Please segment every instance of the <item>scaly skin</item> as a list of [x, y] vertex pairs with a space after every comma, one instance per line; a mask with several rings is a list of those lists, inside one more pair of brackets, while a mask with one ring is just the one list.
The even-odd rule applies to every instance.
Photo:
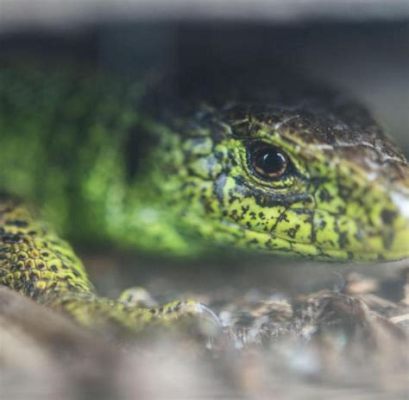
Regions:
[[[62, 309], [87, 327], [113, 326], [134, 332], [155, 321], [167, 324], [186, 316], [203, 313], [207, 309], [194, 302], [176, 302], [158, 309], [135, 307], [123, 300], [114, 301], [96, 296], [82, 265], [69, 245], [36, 219], [16, 197], [36, 206], [43, 220], [51, 222], [60, 233], [79, 242], [109, 241], [118, 245], [181, 255], [196, 255], [213, 244], [328, 260], [393, 260], [409, 257], [409, 168], [405, 159], [362, 107], [335, 94], [289, 79], [270, 86], [244, 78], [217, 83], [215, 90], [201, 78], [185, 80], [201, 85], [181, 85], [178, 91], [168, 91], [164, 85], [153, 88], [75, 72], [54, 72], [3, 68], [0, 72], [0, 187], [5, 194], [0, 202], [0, 283], [51, 306]], [[268, 180], [254, 170], [252, 148], [261, 143], [284, 153], [290, 166], [282, 176]], [[245, 82], [240, 89], [230, 82]]]
[[0, 251], [0, 283], [41, 303], [67, 313], [82, 325], [95, 329], [102, 329], [106, 332], [123, 335], [130, 332], [137, 333], [147, 325], [170, 325], [176, 320], [187, 317], [203, 314], [209, 318], [213, 318], [212, 312], [200, 304], [193, 301], [175, 301], [158, 308], [143, 308], [132, 305], [132, 291], [126, 296], [127, 290], [117, 301], [97, 296], [94, 289], [89, 281], [82, 263], [75, 255], [71, 247], [64, 241], [60, 239], [44, 224], [32, 218], [26, 207], [13, 200], [3, 198], [0, 202], [0, 225], [2, 229], [0, 233], [1, 246]]

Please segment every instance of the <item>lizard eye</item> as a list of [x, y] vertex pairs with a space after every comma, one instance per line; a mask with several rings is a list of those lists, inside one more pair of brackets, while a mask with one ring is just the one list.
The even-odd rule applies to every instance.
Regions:
[[288, 170], [290, 165], [289, 157], [280, 149], [270, 144], [263, 142], [255, 142], [250, 144], [247, 152], [249, 165], [256, 175], [262, 179], [267, 180], [276, 180], [284, 176]]

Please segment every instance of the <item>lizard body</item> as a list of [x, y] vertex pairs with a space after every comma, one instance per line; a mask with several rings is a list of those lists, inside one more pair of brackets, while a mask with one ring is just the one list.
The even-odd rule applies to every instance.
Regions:
[[178, 85], [163, 85], [152, 88], [146, 84], [109, 79], [101, 75], [4, 68], [0, 70], [0, 188], [5, 194], [0, 203], [0, 283], [42, 302], [64, 310], [86, 325], [93, 326], [114, 322], [127, 330], [135, 331], [154, 321], [171, 322], [185, 315], [202, 313], [205, 308], [194, 302], [176, 302], [158, 309], [147, 309], [97, 296], [80, 261], [69, 246], [47, 225], [37, 220], [17, 198], [37, 206], [43, 219], [51, 223], [65, 237], [84, 243], [92, 241], [112, 242], [120, 246], [191, 255], [198, 254], [211, 243], [326, 260], [394, 260], [409, 256], [409, 170], [407, 162], [363, 107], [335, 93], [289, 78], [274, 82], [236, 78], [206, 81], [206, 76], [187, 76], [175, 81]]

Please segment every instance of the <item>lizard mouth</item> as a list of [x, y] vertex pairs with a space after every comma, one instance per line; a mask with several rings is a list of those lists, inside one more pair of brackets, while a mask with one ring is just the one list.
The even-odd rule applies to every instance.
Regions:
[[[396, 221], [397, 227], [393, 234], [393, 240], [388, 251], [392, 259], [400, 259], [409, 258], [409, 191], [406, 186], [390, 192], [390, 197], [396, 209]], [[385, 258], [390, 260], [389, 256]], [[385, 255], [388, 256], [388, 253]]]
[[[377, 220], [375, 227], [369, 228], [362, 226], [361, 229], [363, 233], [360, 238], [356, 240], [349, 256], [355, 260], [360, 261], [395, 261], [409, 258], [409, 191], [404, 188], [385, 189], [389, 205], [383, 209], [379, 204], [379, 210], [374, 219]], [[332, 253], [335, 257], [337, 251], [332, 249]], [[323, 249], [325, 252], [329, 249]]]
[[[390, 184], [380, 185], [368, 192], [368, 197], [364, 194], [360, 201], [354, 203], [356, 215], [351, 211], [348, 217], [332, 215], [334, 222], [333, 228], [336, 232], [335, 245], [324, 240], [326, 233], [331, 237], [331, 232], [323, 230], [322, 235], [324, 239], [321, 243], [315, 243], [323, 255], [336, 260], [373, 261], [395, 261], [409, 258], [409, 180], [403, 179]], [[315, 210], [316, 215], [321, 210]], [[314, 228], [318, 229], [318, 222]]]
[[387, 247], [378, 244], [384, 242], [381, 234], [377, 237], [373, 237], [375, 244], [366, 241], [362, 241], [359, 246], [352, 248], [345, 248], [343, 249], [326, 245], [315, 245], [314, 243], [297, 241], [278, 236], [273, 237], [278, 243], [282, 242], [281, 246], [282, 250], [278, 249], [278, 253], [289, 254], [305, 258], [305, 257], [318, 260], [339, 262], [348, 261], [364, 262], [379, 261], [397, 261], [405, 259], [409, 259], [409, 227], [399, 230], [394, 233], [393, 244]]
[[[321, 232], [321, 240], [318, 236], [310, 240], [295, 239], [287, 236], [284, 232], [277, 232], [267, 233], [261, 230], [253, 229], [252, 234], [255, 238], [254, 243], [266, 243], [265, 236], [271, 238], [271, 246], [265, 250], [272, 250], [277, 253], [328, 261], [355, 261], [360, 262], [383, 261], [396, 261], [409, 258], [409, 196], [405, 192], [393, 190], [389, 192], [388, 213], [384, 210], [379, 212], [375, 226], [359, 222], [352, 217], [345, 219], [351, 225], [342, 232], [337, 222], [338, 215], [322, 210], [315, 210], [315, 215], [321, 214], [322, 219], [328, 217], [334, 221], [334, 226]], [[313, 222], [313, 231], [318, 231], [319, 219]], [[338, 230], [334, 240], [329, 239], [334, 233], [334, 227]]]

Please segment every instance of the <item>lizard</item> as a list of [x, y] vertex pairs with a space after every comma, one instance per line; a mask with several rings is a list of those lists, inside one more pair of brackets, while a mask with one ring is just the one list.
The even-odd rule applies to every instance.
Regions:
[[139, 332], [151, 324], [171, 325], [193, 315], [212, 314], [205, 306], [193, 300], [175, 301], [160, 307], [146, 308], [133, 304], [127, 291], [116, 301], [97, 295], [82, 263], [64, 237], [82, 243], [97, 242], [171, 255], [197, 257], [215, 246], [248, 250], [320, 260], [360, 262], [398, 260], [409, 256], [409, 166], [405, 157], [364, 106], [344, 95], [294, 77], [261, 75], [257, 78], [217, 71], [217, 79], [199, 71], [153, 85], [136, 80], [114, 79], [104, 74], [62, 69], [0, 67], [0, 222], [0, 283], [40, 303], [66, 313], [82, 325], [93, 328], [111, 325], [127, 332]]

